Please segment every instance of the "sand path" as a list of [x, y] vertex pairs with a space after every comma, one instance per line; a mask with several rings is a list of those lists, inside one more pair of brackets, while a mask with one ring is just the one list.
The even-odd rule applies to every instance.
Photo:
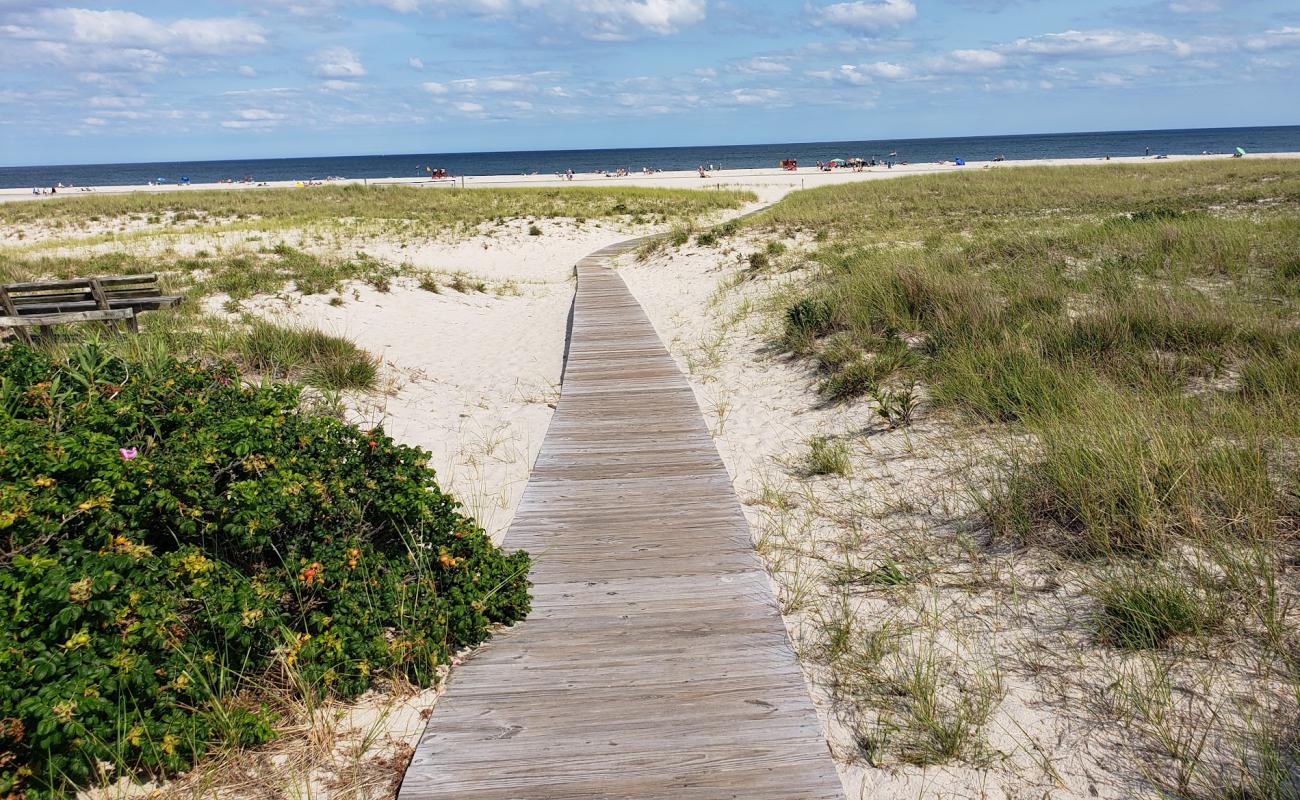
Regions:
[[745, 518], [691, 391], [645, 314], [609, 263], [632, 242], [605, 248], [578, 262], [578, 284], [561, 398], [506, 543], [533, 553], [534, 609], [526, 621], [488, 644], [455, 673], [448, 691], [434, 712], [399, 794], [405, 800], [441, 798], [724, 798], [813, 800], [844, 795], [764, 571], [753, 550]]

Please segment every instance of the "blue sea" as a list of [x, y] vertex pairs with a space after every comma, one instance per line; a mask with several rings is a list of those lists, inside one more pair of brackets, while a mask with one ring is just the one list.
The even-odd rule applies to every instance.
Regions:
[[792, 158], [807, 166], [818, 160], [856, 157], [917, 163], [963, 158], [977, 162], [1003, 156], [1008, 160], [1209, 153], [1228, 154], [1240, 147], [1250, 152], [1300, 152], [1300, 126], [1256, 127], [1044, 134], [688, 147], [410, 154], [267, 159], [0, 167], [0, 188], [45, 187], [60, 183], [77, 186], [137, 185], [162, 179], [170, 183], [187, 178], [194, 184], [250, 178], [256, 181], [317, 180], [333, 177], [380, 179], [424, 175], [426, 167], [446, 169], [453, 176], [548, 174], [571, 169], [578, 173], [625, 168], [633, 172], [648, 167], [664, 170], [690, 170], [704, 164], [726, 169], [776, 167], [780, 160]]

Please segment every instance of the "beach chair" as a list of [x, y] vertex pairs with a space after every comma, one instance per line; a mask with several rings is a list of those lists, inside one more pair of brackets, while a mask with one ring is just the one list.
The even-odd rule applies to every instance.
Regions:
[[112, 276], [18, 283], [0, 285], [0, 328], [11, 328], [23, 342], [32, 343], [30, 328], [37, 327], [47, 334], [53, 325], [89, 321], [100, 321], [112, 326], [122, 322], [131, 332], [138, 332], [137, 315], [144, 311], [175, 306], [184, 300], [182, 296], [162, 294], [156, 274], [125, 276]]

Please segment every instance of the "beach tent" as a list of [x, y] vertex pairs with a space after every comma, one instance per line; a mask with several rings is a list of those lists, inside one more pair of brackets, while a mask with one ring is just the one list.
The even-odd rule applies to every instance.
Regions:
[[964, 159], [960, 158], [956, 158], [955, 161], [955, 165], [960, 166], [964, 166], [966, 163]]

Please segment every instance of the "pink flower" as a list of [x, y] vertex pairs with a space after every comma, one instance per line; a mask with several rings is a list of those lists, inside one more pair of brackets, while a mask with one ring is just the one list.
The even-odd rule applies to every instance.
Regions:
[[135, 459], [138, 455], [138, 449], [134, 447], [129, 448], [123, 448], [119, 449], [119, 454], [123, 460], [130, 460]]

